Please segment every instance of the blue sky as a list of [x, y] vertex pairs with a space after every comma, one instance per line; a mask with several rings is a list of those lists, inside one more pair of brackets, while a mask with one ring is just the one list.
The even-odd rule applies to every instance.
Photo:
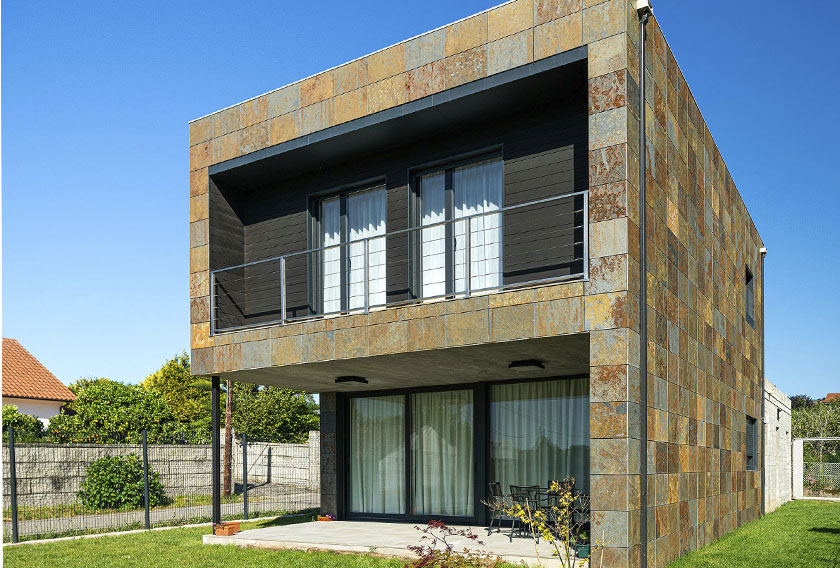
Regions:
[[[18, 0], [3, 3], [2, 28], [3, 336], [17, 338], [65, 383], [82, 376], [100, 376], [137, 382], [188, 345], [188, 121], [492, 6], [493, 2], [431, 0], [422, 2], [142, 2], [25, 2]], [[708, 3], [659, 0], [653, 8], [767, 247], [767, 376], [787, 392], [817, 395], [840, 390], [834, 359], [837, 340], [840, 270], [832, 250], [839, 242], [840, 188], [837, 179], [840, 80], [836, 71], [840, 45], [840, 4], [826, 0], [792, 12], [788, 1], [728, 1], [715, 13]]]

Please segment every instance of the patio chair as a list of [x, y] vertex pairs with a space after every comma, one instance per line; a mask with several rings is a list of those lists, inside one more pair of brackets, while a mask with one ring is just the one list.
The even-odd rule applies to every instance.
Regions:
[[[513, 504], [532, 510], [537, 510], [540, 506], [540, 487], [535, 485], [527, 486], [510, 485], [510, 489], [511, 493], [510, 497]], [[509, 538], [511, 542], [516, 531], [520, 537], [525, 527], [523, 523], [512, 522]], [[537, 540], [539, 540], [539, 535], [537, 534]]]
[[487, 528], [488, 536], [492, 533], [494, 521], [496, 521], [496, 530], [500, 533], [501, 527], [501, 520], [506, 516], [500, 507], [507, 505], [507, 498], [502, 491], [501, 485], [498, 481], [489, 483], [490, 493], [489, 503], [490, 515], [490, 520]]

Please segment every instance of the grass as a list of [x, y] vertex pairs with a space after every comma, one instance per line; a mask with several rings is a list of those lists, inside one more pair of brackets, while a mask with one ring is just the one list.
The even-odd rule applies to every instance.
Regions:
[[823, 568], [840, 566], [840, 503], [817, 501], [795, 501], [786, 504], [763, 518], [739, 528], [706, 547], [688, 554], [670, 564], [668, 568], [730, 568], [783, 566], [787, 568]]
[[[317, 567], [336, 568], [395, 568], [404, 566], [404, 560], [363, 555], [285, 550], [266, 550], [228, 546], [204, 546], [200, 538], [209, 532], [209, 527], [199, 527], [147, 532], [139, 534], [95, 538], [3, 548], [4, 568], [54, 567], [69, 568], [109, 568], [116, 566], [127, 568], [190, 568], [224, 566], [247, 566], [251, 568]], [[299, 518], [243, 523], [242, 530], [299, 522]]]
[[[77, 503], [46, 506], [18, 506], [18, 521], [68, 517], [93, 514], [106, 514], [145, 510], [142, 506], [138, 508], [133, 507], [116, 509], [93, 508], [77, 502]], [[155, 506], [151, 510], [163, 510], [186, 507], [212, 505], [212, 495], [193, 494], [168, 497], [165, 505]], [[239, 503], [243, 502], [243, 496], [239, 494], [234, 494], [227, 496], [221, 495], [221, 504]], [[3, 512], [3, 521], [11, 521], [11, 508], [5, 508]], [[249, 495], [249, 502], [254, 503], [259, 501], [263, 498]]]

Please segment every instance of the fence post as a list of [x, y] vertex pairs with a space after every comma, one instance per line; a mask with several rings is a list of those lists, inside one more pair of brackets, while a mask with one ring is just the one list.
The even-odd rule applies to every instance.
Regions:
[[18, 528], [18, 518], [17, 495], [15, 451], [14, 436], [14, 430], [12, 426], [9, 427], [9, 456], [10, 478], [11, 509], [12, 529], [12, 539], [15, 544], [19, 541]]
[[247, 454], [247, 434], [242, 433], [242, 453], [243, 469], [242, 473], [243, 485], [243, 497], [244, 519], [248, 520], [249, 516], [248, 507], [248, 486], [247, 473], [248, 469]]
[[150, 530], [150, 510], [149, 487], [149, 467], [147, 439], [147, 431], [144, 429], [142, 433], [143, 472], [144, 482], [144, 497], [145, 519], [145, 526], [146, 530]]

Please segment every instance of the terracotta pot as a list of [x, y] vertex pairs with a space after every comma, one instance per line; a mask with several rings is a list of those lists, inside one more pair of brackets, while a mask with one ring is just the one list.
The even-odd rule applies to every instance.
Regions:
[[240, 522], [225, 522], [219, 524], [215, 526], [214, 534], [220, 536], [230, 536], [236, 534], [240, 529]]

